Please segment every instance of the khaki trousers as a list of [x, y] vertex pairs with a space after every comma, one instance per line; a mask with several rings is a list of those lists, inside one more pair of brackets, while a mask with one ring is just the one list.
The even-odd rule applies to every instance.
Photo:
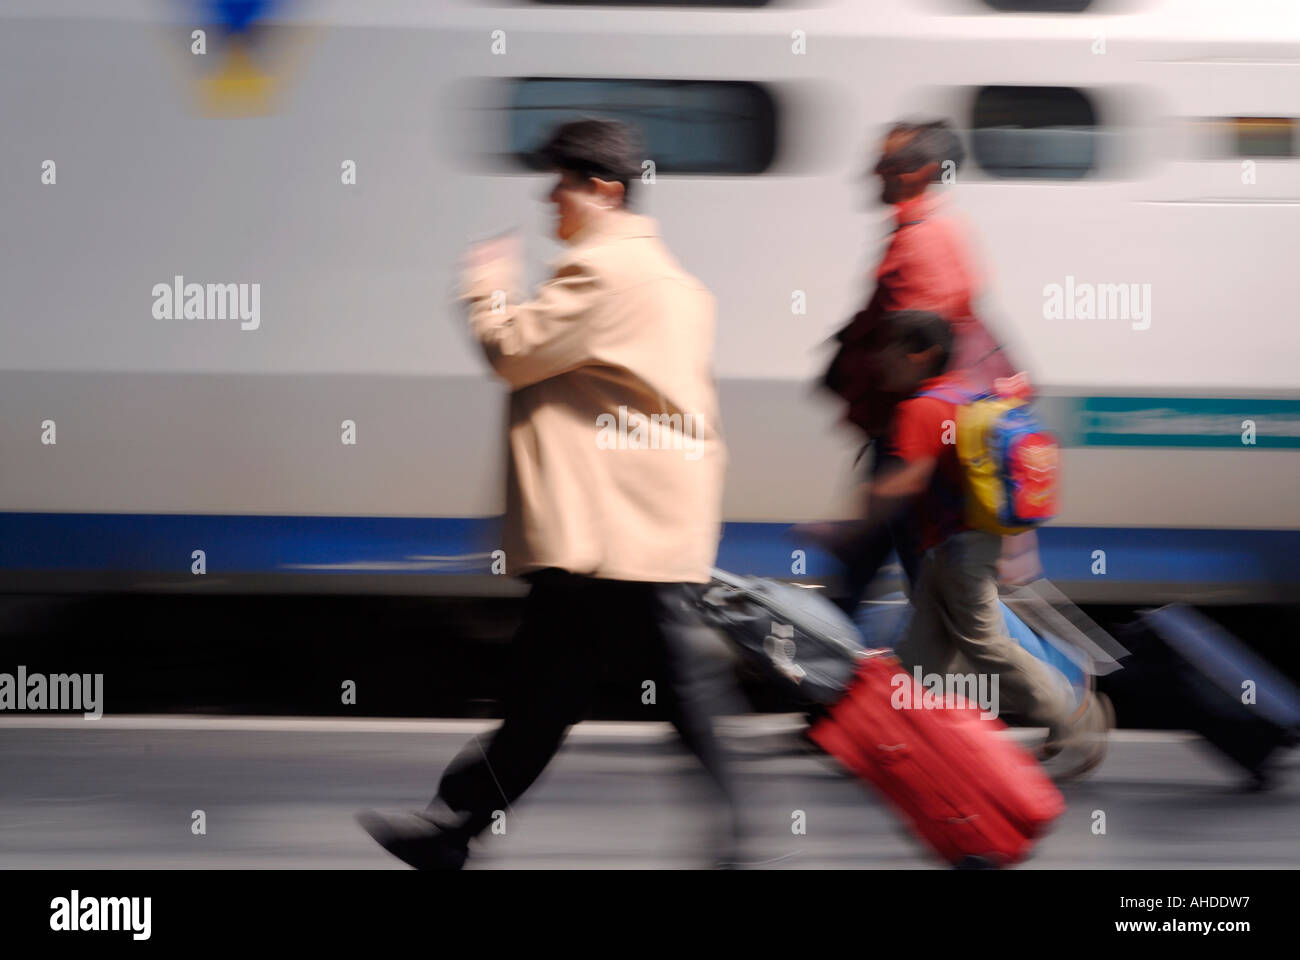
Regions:
[[998, 676], [998, 714], [1014, 717], [1027, 724], [1048, 727], [1050, 741], [1067, 737], [1072, 703], [1046, 667], [1007, 635], [997, 589], [997, 565], [1002, 549], [1001, 537], [981, 531], [963, 531], [923, 554], [919, 575], [911, 597], [915, 611], [907, 635], [898, 645], [895, 652], [909, 672], [919, 665], [924, 673], [972, 673]]

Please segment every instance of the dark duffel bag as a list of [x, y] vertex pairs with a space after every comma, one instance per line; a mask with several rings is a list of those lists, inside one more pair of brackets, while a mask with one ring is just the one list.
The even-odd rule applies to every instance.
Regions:
[[817, 591], [766, 579], [739, 576], [715, 569], [709, 586], [701, 595], [700, 608], [703, 619], [723, 632], [741, 652], [744, 660], [784, 693], [793, 703], [806, 707], [830, 705], [839, 700], [854, 677], [859, 662], [867, 655], [860, 632], [840, 608]]

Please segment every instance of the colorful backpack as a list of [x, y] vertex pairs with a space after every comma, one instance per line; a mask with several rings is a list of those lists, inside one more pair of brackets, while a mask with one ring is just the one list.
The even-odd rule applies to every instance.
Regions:
[[1059, 485], [1059, 446], [1054, 436], [1047, 431], [1029, 403], [1030, 388], [1023, 373], [1014, 377], [995, 380], [993, 391], [974, 395], [951, 387], [922, 392], [919, 396], [932, 396], [958, 405], [956, 444], [958, 458], [964, 468], [966, 521], [972, 528], [1009, 536], [1027, 531], [1051, 519], [1058, 511]]

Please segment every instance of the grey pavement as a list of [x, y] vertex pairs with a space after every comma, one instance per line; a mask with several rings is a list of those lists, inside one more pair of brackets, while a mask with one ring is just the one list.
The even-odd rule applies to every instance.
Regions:
[[[361, 832], [352, 815], [363, 807], [399, 809], [424, 806], [443, 767], [468, 740], [494, 726], [481, 721], [358, 721], [204, 718], [11, 718], [0, 719], [0, 869], [99, 868], [405, 869]], [[1239, 776], [1186, 734], [1120, 730], [1105, 763], [1089, 780], [1065, 787], [1068, 809], [1023, 868], [1294, 868], [1300, 866], [1300, 771], [1293, 756], [1277, 790], [1261, 794], [1242, 793]], [[679, 749], [666, 726], [650, 723], [588, 723], [574, 728], [562, 752], [543, 778], [504, 819], [505, 834], [485, 837], [470, 864], [475, 869], [596, 868], [688, 868], [706, 865], [709, 819], [696, 793], [693, 761]], [[730, 720], [728, 741], [734, 745], [752, 836], [744, 858], [763, 869], [923, 869], [941, 866], [912, 838], [884, 802], [838, 771], [831, 760], [802, 750], [788, 717]], [[206, 816], [206, 834], [192, 833], [192, 813], [200, 809]], [[1095, 833], [1098, 810], [1105, 815], [1105, 834]]]

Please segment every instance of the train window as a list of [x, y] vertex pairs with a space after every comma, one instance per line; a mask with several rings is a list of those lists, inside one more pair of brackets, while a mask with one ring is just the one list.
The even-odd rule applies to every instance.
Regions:
[[776, 148], [776, 105], [770, 93], [759, 84], [735, 81], [527, 78], [515, 81], [508, 108], [509, 148], [518, 160], [535, 170], [541, 168], [534, 154], [549, 130], [558, 124], [584, 115], [624, 120], [640, 130], [657, 173], [678, 174], [760, 174], [772, 164]]
[[533, 2], [550, 5], [603, 6], [689, 6], [712, 7], [758, 7], [767, 5], [771, 0], [533, 0]]
[[1034, 12], [1057, 13], [1075, 13], [1085, 11], [1091, 4], [1092, 0], [983, 0], [988, 6], [1001, 12]]
[[1241, 157], [1262, 158], [1286, 158], [1298, 156], [1297, 143], [1297, 119], [1289, 118], [1237, 117], [1223, 121], [1231, 126], [1236, 155]]
[[1080, 90], [1063, 87], [1008, 86], [987, 86], [979, 89], [974, 99], [971, 120], [972, 157], [982, 169], [995, 177], [1025, 179], [1076, 179], [1084, 177], [1095, 167], [1100, 128], [1092, 101]]

